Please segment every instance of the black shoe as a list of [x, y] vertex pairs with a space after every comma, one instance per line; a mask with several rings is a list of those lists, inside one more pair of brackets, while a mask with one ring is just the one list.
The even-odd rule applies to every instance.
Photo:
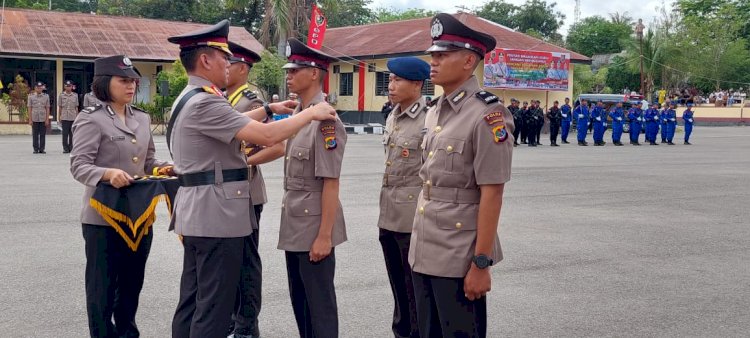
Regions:
[[569, 142], [564, 140], [560, 143], [567, 144], [569, 144]]
[[670, 141], [666, 144], [671, 145], [676, 145], [672, 142]]
[[538, 146], [534, 143], [528, 143], [528, 146], [531, 147], [535, 147]]
[[638, 142], [633, 143], [634, 146], [640, 146], [642, 145]]
[[40, 150], [39, 153], [42, 154], [46, 154], [46, 151], [42, 150]]
[[552, 143], [551, 146], [555, 147], [559, 147], [560, 146], [556, 143]]
[[622, 146], [625, 144], [618, 142], [613, 144], [616, 146]]
[[40, 152], [38, 150], [34, 150], [33, 153], [33, 154], [37, 154]]
[[650, 142], [650, 145], [659, 145], [655, 142]]
[[687, 141], [686, 142], [685, 140], [684, 145], [691, 145], [691, 143]]
[[527, 142], [526, 141], [522, 141], [521, 144], [527, 144]]

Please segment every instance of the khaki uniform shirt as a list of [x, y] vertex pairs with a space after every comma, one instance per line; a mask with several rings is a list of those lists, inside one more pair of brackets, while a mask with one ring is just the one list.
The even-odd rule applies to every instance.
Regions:
[[[250, 200], [249, 184], [248, 180], [231, 182], [223, 182], [222, 170], [239, 169], [247, 169], [243, 144], [234, 136], [250, 122], [251, 118], [234, 110], [224, 96], [201, 91], [187, 101], [175, 122], [171, 138], [171, 147], [174, 159], [174, 170], [178, 175], [210, 171], [215, 171], [216, 179], [215, 184], [179, 188], [176, 198], [172, 221], [177, 234], [185, 236], [223, 238], [243, 237], [251, 234], [253, 225], [256, 221]], [[175, 105], [179, 102], [184, 94], [196, 88], [213, 86], [208, 80], [195, 76], [189, 76], [188, 84], [176, 101]]]
[[97, 108], [92, 107], [82, 110], [73, 124], [72, 129], [76, 136], [73, 141], [73, 148], [70, 158], [70, 169], [73, 176], [76, 180], [85, 185], [85, 189], [82, 202], [81, 223], [108, 226], [98, 213], [90, 206], [89, 201], [107, 168], [115, 168], [123, 170], [132, 176], [143, 176], [152, 172], [153, 168], [161, 166], [167, 163], [154, 158], [155, 149], [150, 129], [150, 118], [148, 114], [140, 110], [128, 106], [124, 123], [115, 113], [109, 105], [103, 105]]
[[30, 115], [32, 122], [45, 122], [47, 118], [47, 112], [46, 108], [50, 108], [50, 100], [48, 94], [43, 93], [39, 94], [32, 93], [28, 95], [28, 101], [27, 105], [31, 106], [31, 110]]
[[425, 99], [421, 98], [405, 109], [399, 105], [395, 106], [387, 119], [384, 137], [385, 152], [386, 154], [385, 169], [380, 197], [380, 213], [378, 223], [379, 228], [402, 233], [411, 233], [412, 229], [418, 196], [422, 188], [422, 181], [418, 174], [422, 164], [422, 153], [421, 146], [424, 135], [424, 122], [427, 109]]
[[101, 101], [97, 99], [93, 92], [89, 92], [84, 95], [83, 103], [83, 107], [91, 107], [96, 106], [101, 104]]
[[[266, 188], [260, 167], [252, 165], [248, 167], [249, 173], [248, 177], [250, 184], [250, 192], [251, 200], [253, 205], [261, 205], [267, 203], [267, 195]], [[239, 92], [231, 93], [229, 96], [229, 100], [236, 110], [240, 112], [246, 112], [263, 106], [263, 101], [247, 89], [246, 85], [236, 90]], [[248, 147], [255, 148], [261, 147], [256, 145], [248, 145]]]
[[[413, 271], [434, 276], [460, 278], [465, 276], [469, 269], [475, 248], [477, 233], [477, 223], [480, 195], [479, 185], [502, 184], [510, 180], [513, 143], [512, 132], [514, 128], [512, 115], [504, 106], [497, 102], [497, 97], [481, 90], [476, 80], [473, 76], [459, 88], [440, 99], [427, 113], [423, 158], [425, 162], [420, 171], [420, 176], [425, 183], [420, 195], [412, 233], [409, 260]], [[499, 240], [496, 234], [494, 247], [489, 256], [495, 262], [501, 261], [502, 255]]]
[[63, 92], [59, 94], [58, 102], [58, 106], [62, 108], [60, 114], [59, 119], [67, 121], [74, 121], [78, 112], [79, 101], [77, 93], [73, 92], [69, 94]]
[[[339, 178], [347, 136], [343, 123], [338, 118], [334, 121], [313, 121], [287, 141], [284, 168], [284, 190], [278, 248], [285, 251], [302, 252], [310, 251], [311, 247], [319, 232], [322, 213], [322, 191], [324, 178]], [[342, 206], [340, 201], [332, 230], [332, 247], [342, 243], [347, 240]], [[313, 104], [323, 102], [323, 94], [321, 93], [309, 103]], [[298, 107], [295, 114], [302, 108]]]

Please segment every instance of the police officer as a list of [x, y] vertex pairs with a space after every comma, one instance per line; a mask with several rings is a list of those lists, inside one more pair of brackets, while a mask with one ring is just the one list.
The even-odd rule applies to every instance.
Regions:
[[644, 119], [646, 120], [646, 141], [648, 141], [650, 145], [659, 145], [656, 143], [656, 139], [659, 129], [660, 118], [658, 109], [659, 105], [658, 103], [654, 103], [650, 109], [648, 109], [644, 115]]
[[685, 131], [684, 142], [685, 145], [692, 145], [689, 141], [693, 128], [694, 123], [692, 107], [694, 105], [691, 103], [687, 103], [687, 109], [683, 113], [682, 118], [684, 122]]
[[667, 138], [668, 130], [667, 123], [669, 118], [668, 117], [668, 110], [670, 109], [671, 103], [668, 99], [664, 105], [663, 109], [661, 110], [659, 114], [660, 122], [660, 128], [661, 142], [663, 143], [667, 143]]
[[621, 139], [623, 131], [623, 121], [625, 116], [621, 102], [617, 102], [616, 107], [610, 112], [609, 116], [612, 120], [612, 138], [614, 146], [623, 146]]
[[587, 132], [590, 116], [588, 107], [588, 103], [586, 99], [581, 99], [579, 105], [575, 109], [573, 114], [576, 118], [577, 140], [579, 146], [588, 146], [586, 139]]
[[599, 100], [596, 105], [593, 109], [591, 115], [593, 125], [593, 137], [595, 146], [603, 146], [607, 143], [603, 141], [605, 129], [605, 125], [607, 117], [606, 113], [604, 109], [603, 102]]
[[94, 107], [102, 104], [100, 100], [98, 100], [93, 92], [93, 84], [90, 91], [84, 95], [82, 107], [83, 106], [84, 108], [89, 107]]
[[49, 95], [43, 92], [45, 84], [41, 82], [37, 82], [33, 92], [28, 95], [27, 104], [27, 110], [30, 114], [29, 123], [32, 127], [33, 149], [34, 149], [33, 153], [38, 154], [36, 153], [46, 154], [45, 150], [46, 132], [47, 128], [50, 124], [50, 100]]
[[[262, 265], [259, 253], [259, 232], [260, 218], [264, 205], [267, 201], [266, 186], [259, 165], [273, 161], [284, 156], [284, 141], [267, 148], [256, 145], [246, 146], [246, 154], [248, 154], [248, 173], [250, 185], [250, 196], [256, 219], [252, 234], [244, 238], [244, 252], [240, 280], [238, 287], [236, 310], [233, 316], [234, 320], [231, 332], [234, 338], [259, 337], [258, 317], [261, 307]], [[229, 47], [233, 55], [230, 59], [227, 88], [228, 100], [235, 110], [242, 112], [248, 111], [262, 107], [264, 102], [249, 88], [247, 81], [250, 70], [261, 58], [257, 53], [230, 41]]]
[[561, 127], [561, 140], [563, 144], [568, 144], [567, 138], [569, 133], [572, 120], [572, 109], [569, 103], [570, 99], [566, 97], [564, 103], [561, 107], [561, 114], [562, 118]]
[[540, 101], [535, 99], [534, 104], [534, 116], [536, 124], [536, 129], [534, 130], [534, 134], [536, 138], [535, 142], [536, 146], [541, 144], [540, 139], [541, 135], [545, 122], [544, 112], [540, 105]]
[[633, 105], [628, 112], [627, 118], [629, 125], [629, 131], [630, 143], [631, 145], [640, 146], [639, 139], [641, 131], [641, 125], [643, 120], [643, 116], [640, 105]]
[[408, 263], [408, 253], [417, 200], [422, 184], [419, 172], [421, 166], [422, 152], [420, 146], [423, 142], [425, 113], [428, 108], [421, 92], [424, 81], [430, 78], [430, 65], [417, 57], [404, 57], [389, 60], [387, 64], [389, 72], [389, 96], [395, 105], [386, 124], [384, 144], [386, 156], [385, 169], [380, 197], [380, 212], [378, 221], [379, 237], [394, 298], [394, 307], [392, 329], [395, 337], [419, 337], [411, 269]]
[[676, 114], [676, 101], [672, 101], [670, 104], [668, 109], [666, 109], [665, 117], [666, 119], [666, 137], [668, 145], [674, 145], [673, 140], [675, 133], [677, 123]]
[[180, 182], [172, 217], [175, 233], [182, 236], [184, 251], [183, 269], [180, 287], [180, 297], [172, 325], [172, 337], [226, 337], [235, 303], [244, 250], [244, 238], [252, 233], [255, 216], [251, 211], [250, 186], [243, 142], [267, 146], [283, 141], [313, 120], [334, 119], [334, 110], [324, 103], [303, 111], [290, 118], [266, 124], [257, 121], [267, 120], [274, 113], [289, 113], [296, 104], [290, 101], [272, 104], [244, 113], [236, 111], [218, 89], [227, 85], [227, 70], [231, 54], [227, 41], [229, 22], [224, 20], [216, 25], [167, 39], [180, 46], [180, 58], [188, 74], [188, 84], [175, 102], [167, 130], [168, 144], [175, 160], [175, 169]]
[[529, 130], [525, 122], [528, 118], [529, 109], [527, 101], [524, 101], [520, 109], [519, 113], [521, 117], [521, 122], [522, 122], [520, 126], [516, 126], [516, 129], [520, 130], [521, 144], [527, 144]]
[[76, 118], [72, 128], [76, 135], [70, 161], [70, 169], [74, 178], [85, 186], [81, 219], [86, 258], [85, 285], [88, 322], [91, 337], [138, 337], [139, 333], [136, 323], [136, 312], [144, 279], [145, 267], [153, 237], [153, 231], [146, 231], [135, 249], [131, 249], [113, 225], [104, 220], [89, 202], [100, 182], [108, 182], [117, 189], [130, 184], [134, 177], [153, 173], [153, 168], [166, 167], [168, 163], [154, 158], [155, 149], [150, 130], [150, 118], [148, 114], [130, 105], [136, 88], [136, 81], [139, 77], [129, 59], [123, 55], [95, 59], [93, 87], [96, 94], [105, 104], [84, 109]]
[[[316, 122], [309, 124], [288, 141], [286, 146], [284, 191], [278, 249], [285, 251], [288, 278], [291, 300], [300, 337], [338, 337], [338, 321], [336, 295], [334, 287], [335, 257], [334, 248], [346, 240], [345, 222], [339, 196], [339, 176], [347, 137], [342, 120], [336, 119], [332, 121]], [[290, 39], [286, 50], [288, 62], [283, 68], [287, 71], [286, 79], [289, 90], [299, 95], [300, 105], [297, 110], [324, 102], [322, 87], [332, 57], [309, 47], [295, 39]]]
[[64, 84], [64, 91], [58, 96], [58, 109], [57, 120], [61, 122], [62, 132], [62, 139], [63, 153], [70, 153], [72, 146], [72, 136], [71, 128], [78, 112], [79, 101], [78, 98], [78, 94], [72, 91], [73, 87], [72, 81], [66, 80]]
[[514, 146], [517, 146], [519, 141], [520, 131], [523, 126], [523, 112], [519, 106], [519, 102], [516, 98], [511, 98], [511, 104], [508, 108], [513, 116], [514, 124], [516, 127], [514, 131]]
[[525, 134], [526, 142], [530, 147], [536, 147], [537, 145], [536, 141], [537, 119], [536, 111], [535, 106], [535, 101], [531, 99], [530, 105], [526, 106], [526, 102], [524, 102], [524, 120], [523, 124], [524, 128], [524, 132], [521, 134], [523, 138]]
[[556, 147], [560, 145], [557, 144], [557, 136], [559, 132], [560, 128], [560, 124], [563, 117], [562, 116], [561, 110], [558, 106], [559, 102], [557, 100], [553, 102], [553, 107], [550, 108], [547, 114], [547, 118], [548, 118], [550, 122], [549, 126], [550, 130], [550, 139], [551, 145]]
[[487, 294], [491, 287], [491, 266], [501, 260], [502, 256], [497, 231], [504, 186], [510, 179], [513, 144], [511, 137], [514, 128], [510, 112], [501, 104], [496, 96], [481, 89], [473, 73], [488, 50], [495, 47], [495, 38], [468, 27], [449, 14], [440, 13], [431, 20], [432, 47], [427, 50], [431, 55], [431, 80], [437, 85], [442, 86], [444, 93], [427, 114], [423, 156], [424, 164], [420, 172], [424, 185], [418, 201], [409, 254], [413, 275], [420, 335], [424, 337], [485, 337], [487, 328]]

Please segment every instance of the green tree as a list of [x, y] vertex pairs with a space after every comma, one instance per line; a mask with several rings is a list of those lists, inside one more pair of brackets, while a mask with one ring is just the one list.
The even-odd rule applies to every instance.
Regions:
[[[372, 0], [341, 0], [337, 1], [319, 1], [322, 9], [328, 20], [328, 27], [334, 28], [339, 27], [363, 25], [373, 22], [375, 17], [372, 11], [367, 6], [371, 4]], [[304, 34], [306, 34], [310, 16], [310, 12], [308, 9], [304, 28]]]
[[606, 86], [606, 80], [608, 72], [608, 69], [603, 67], [599, 69], [596, 73], [593, 73], [590, 65], [573, 64], [574, 69], [573, 92], [574, 97], [578, 97], [580, 94], [587, 93], [612, 93], [612, 89]]
[[613, 92], [621, 92], [625, 89], [632, 91], [638, 91], [640, 87], [640, 76], [639, 72], [634, 72], [632, 67], [628, 67], [628, 59], [620, 56], [616, 56], [611, 60], [611, 64], [607, 68], [607, 75], [605, 81], [606, 86], [612, 89]]
[[285, 59], [280, 57], [276, 54], [266, 50], [261, 54], [262, 60], [254, 65], [249, 77], [249, 81], [262, 91], [263, 96], [268, 100], [272, 94], [280, 93], [280, 86], [285, 77], [285, 72], [281, 67], [286, 63]]
[[561, 36], [558, 32], [559, 28], [563, 25], [565, 17], [563, 13], [556, 10], [556, 2], [548, 3], [544, 0], [527, 0], [527, 2], [518, 10], [513, 19], [519, 31], [524, 32], [533, 30], [541, 34], [545, 39], [556, 40], [560, 40]]
[[503, 0], [491, 0], [480, 6], [473, 11], [475, 15], [510, 28], [515, 29], [518, 27], [514, 20], [516, 15], [520, 8], [518, 6], [508, 3]]
[[596, 54], [618, 53], [624, 50], [632, 30], [631, 26], [621, 23], [613, 23], [602, 17], [598, 16], [594, 16], [586, 18], [572, 26], [567, 37], [567, 46], [571, 49], [579, 53], [589, 56]]
[[188, 81], [188, 77], [184, 67], [180, 60], [176, 60], [168, 70], [164, 70], [157, 75], [157, 83], [164, 81], [169, 82], [169, 92], [167, 96], [158, 95], [155, 100], [157, 106], [166, 107], [170, 107], [182, 91], [187, 85]]
[[422, 18], [427, 17], [431, 17], [437, 14], [437, 11], [432, 11], [424, 9], [416, 8], [411, 8], [403, 10], [396, 9], [391, 7], [392, 8], [379, 7], [381, 8], [376, 8], [373, 12], [374, 21], [379, 23], [405, 20]]
[[19, 112], [19, 116], [22, 121], [25, 121], [27, 118], [27, 109], [28, 111], [27, 102], [28, 96], [31, 90], [26, 80], [20, 75], [16, 75], [14, 83], [8, 84], [9, 94], [9, 110], [15, 110]]

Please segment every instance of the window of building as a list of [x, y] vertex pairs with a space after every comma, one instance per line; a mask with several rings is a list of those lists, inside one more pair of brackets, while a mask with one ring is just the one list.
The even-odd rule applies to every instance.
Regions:
[[340, 73], [339, 88], [339, 96], [353, 96], [353, 73]]
[[374, 63], [369, 63], [368, 66], [368, 72], [376, 72], [376, 64]]
[[377, 72], [376, 74], [376, 78], [375, 95], [378, 96], [387, 96], [388, 94], [388, 89], [389, 77], [390, 73], [386, 72]]
[[424, 96], [434, 96], [435, 94], [435, 89], [434, 85], [430, 79], [427, 79], [424, 83], [423, 85], [421, 94]]
[[339, 74], [340, 72], [340, 65], [334, 65], [333, 68], [333, 73], [335, 74]]

